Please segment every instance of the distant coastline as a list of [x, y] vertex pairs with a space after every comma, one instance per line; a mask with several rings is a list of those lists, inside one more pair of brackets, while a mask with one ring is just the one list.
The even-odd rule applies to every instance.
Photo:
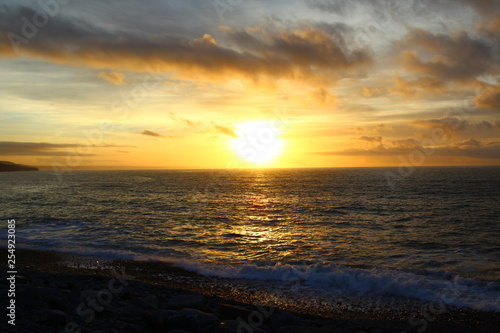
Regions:
[[22, 171], [38, 171], [38, 168], [32, 166], [28, 166], [6, 161], [0, 161], [0, 172]]

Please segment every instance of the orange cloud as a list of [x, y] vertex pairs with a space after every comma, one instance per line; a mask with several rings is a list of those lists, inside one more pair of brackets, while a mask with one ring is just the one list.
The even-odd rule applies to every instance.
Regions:
[[362, 94], [366, 97], [376, 97], [385, 95], [387, 92], [387, 90], [383, 88], [369, 87], [364, 87], [362, 90]]
[[398, 77], [394, 79], [396, 83], [394, 87], [388, 89], [390, 92], [397, 93], [401, 95], [406, 98], [410, 98], [420, 94], [421, 92], [425, 92], [433, 94], [443, 94], [444, 90], [446, 86], [446, 83], [439, 79], [432, 77], [423, 77], [412, 81], [408, 81], [402, 78]]
[[491, 109], [496, 111], [500, 111], [500, 85], [486, 85], [482, 91], [475, 97], [474, 101], [475, 105], [481, 108], [486, 108]]
[[98, 76], [103, 79], [107, 81], [116, 85], [121, 85], [123, 84], [125, 79], [125, 75], [121, 73], [115, 72], [99, 72]]

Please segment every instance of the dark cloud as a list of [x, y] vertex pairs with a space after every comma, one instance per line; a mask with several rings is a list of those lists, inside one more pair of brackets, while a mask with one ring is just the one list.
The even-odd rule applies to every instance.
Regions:
[[140, 134], [147, 136], [156, 137], [165, 137], [165, 136], [157, 132], [156, 132], [149, 130], [143, 130]]
[[411, 30], [398, 44], [405, 49], [401, 57], [402, 62], [406, 69], [412, 72], [421, 74], [441, 80], [446, 80], [467, 82], [473, 80], [482, 75], [496, 73], [498, 69], [499, 58], [492, 47], [488, 42], [481, 40], [472, 38], [464, 31], [460, 31], [451, 36], [443, 34], [435, 34], [425, 30], [416, 28]]
[[418, 128], [439, 129], [443, 131], [443, 133], [449, 137], [455, 137], [459, 131], [464, 131], [470, 124], [465, 120], [460, 119], [455, 117], [441, 117], [443, 118], [427, 119], [417, 119], [410, 122], [410, 124]]
[[237, 48], [221, 45], [211, 35], [206, 34], [196, 39], [187, 39], [168, 32], [154, 35], [145, 35], [138, 33], [103, 29], [81, 19], [66, 17], [62, 13], [49, 19], [48, 24], [39, 30], [33, 38], [17, 38], [19, 55], [12, 46], [13, 33], [22, 37], [23, 26], [22, 17], [33, 17], [35, 10], [26, 7], [4, 8], [0, 10], [0, 56], [13, 57], [21, 55], [34, 57], [57, 63], [81, 65], [99, 69], [145, 71], [152, 67], [159, 71], [172, 71], [181, 76], [198, 78], [203, 77], [211, 80], [244, 77], [255, 81], [280, 78], [293, 80], [312, 81], [318, 83], [331, 82], [338, 77], [341, 71], [350, 70], [371, 63], [370, 53], [364, 50], [350, 50], [340, 38], [343, 28], [328, 26], [301, 27], [297, 29], [279, 30], [242, 30], [222, 29], [221, 33], [238, 45]]
[[496, 141], [482, 142], [472, 138], [463, 141], [443, 146], [427, 146], [423, 147], [419, 141], [414, 139], [396, 140], [392, 141], [384, 139], [384, 143], [367, 149], [349, 149], [338, 151], [314, 152], [315, 155], [328, 155], [351, 156], [380, 156], [407, 155], [417, 150], [422, 152], [427, 156], [444, 156], [467, 157], [495, 159], [500, 159], [500, 142]]
[[454, 117], [441, 117], [443, 118], [427, 119], [417, 119], [410, 122], [411, 125], [418, 128], [439, 129], [449, 138], [457, 137], [459, 132], [470, 131], [475, 131], [479, 133], [486, 131], [491, 131], [497, 129], [498, 127], [496, 122], [492, 123], [488, 121], [484, 120], [478, 123], [472, 123], [466, 120], [461, 119]]
[[[46, 143], [24, 142], [0, 141], [0, 155], [6, 156], [17, 155], [42, 156], [66, 156], [72, 152], [77, 151], [78, 155], [83, 156], [93, 156], [96, 154], [85, 153], [90, 145], [84, 144], [62, 144]], [[91, 145], [93, 147], [130, 147], [130, 146], [102, 144], [104, 145]], [[78, 152], [81, 147], [82, 153]]]
[[488, 16], [490, 15], [494, 15], [500, 11], [500, 2], [497, 0], [454, 0], [451, 2], [457, 2], [460, 4], [465, 4], [472, 7], [474, 9], [479, 13], [482, 15]]

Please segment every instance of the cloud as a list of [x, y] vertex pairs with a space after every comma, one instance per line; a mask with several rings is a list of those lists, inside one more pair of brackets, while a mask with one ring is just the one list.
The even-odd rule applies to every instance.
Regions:
[[[92, 68], [112, 70], [127, 70], [143, 72], [152, 67], [157, 71], [163, 72], [170, 71], [177, 76], [202, 78], [209, 80], [223, 80], [229, 78], [245, 78], [258, 82], [265, 79], [285, 79], [320, 84], [327, 84], [333, 82], [347, 72], [372, 63], [372, 59], [368, 51], [359, 49], [351, 50], [348, 43], [342, 43], [342, 38], [346, 27], [325, 25], [303, 26], [293, 29], [249, 29], [237, 30], [228, 28], [220, 30], [223, 39], [228, 39], [238, 47], [218, 43], [212, 35], [206, 33], [200, 38], [191, 39], [180, 37], [174, 31], [153, 35], [146, 35], [124, 31], [105, 30], [81, 19], [60, 14], [51, 18], [46, 26], [38, 31], [36, 38], [29, 39], [22, 37], [22, 17], [33, 17], [35, 10], [25, 7], [4, 7], [0, 11], [0, 56], [8, 57], [27, 56], [63, 64], [82, 65]], [[13, 33], [18, 34], [17, 44], [18, 55], [11, 45]]]
[[474, 131], [478, 133], [483, 133], [486, 131], [492, 131], [500, 128], [498, 122], [491, 123], [491, 122], [484, 120], [478, 123], [474, 123], [454, 117], [448, 117], [444, 117], [432, 119], [416, 119], [411, 121], [410, 124], [411, 125], [418, 128], [431, 129], [441, 129], [448, 138], [452, 138], [458, 136], [458, 133], [468, 131]]
[[357, 127], [353, 129], [354, 132], [361, 133], [377, 133], [384, 130], [388, 131], [392, 130], [392, 127], [385, 124], [380, 124], [373, 126], [361, 127]]
[[387, 90], [383, 88], [371, 87], [364, 87], [362, 90], [362, 94], [366, 97], [378, 97], [387, 94]]
[[499, 112], [500, 110], [500, 85], [487, 85], [483, 90], [479, 92], [479, 94], [475, 97], [474, 102], [477, 107], [490, 109]]
[[400, 41], [397, 43], [401, 48], [405, 48], [401, 56], [401, 60], [406, 69], [412, 72], [421, 74], [441, 80], [446, 80], [467, 82], [475, 79], [479, 76], [486, 74], [496, 73], [498, 69], [497, 61], [498, 57], [493, 48], [488, 42], [478, 39], [473, 39], [464, 31], [458, 31], [454, 35], [450, 36], [442, 34], [434, 34], [428, 31], [422, 29], [414, 28]]
[[165, 137], [165, 136], [157, 132], [156, 132], [149, 130], [143, 130], [140, 134], [147, 136], [156, 137]]
[[397, 93], [401, 95], [406, 98], [410, 98], [415, 96], [423, 91], [434, 94], [438, 95], [442, 95], [446, 86], [445, 82], [439, 79], [432, 77], [425, 76], [412, 81], [408, 81], [400, 77], [395, 77], [395, 86], [389, 89], [390, 92]]
[[365, 141], [371, 143], [381, 143], [383, 139], [381, 136], [363, 136], [359, 138], [360, 140]]
[[500, 3], [496, 0], [454, 0], [454, 1], [471, 6], [473, 8], [479, 13], [486, 16], [493, 15], [499, 12], [500, 10]]
[[225, 135], [233, 137], [237, 137], [237, 135], [233, 129], [227, 126], [222, 125], [214, 124], [216, 131]]
[[125, 79], [125, 75], [121, 73], [115, 72], [99, 72], [98, 76], [103, 79], [113, 84], [117, 85], [121, 85], [123, 84]]
[[410, 124], [417, 128], [438, 129], [442, 130], [444, 134], [450, 137], [456, 137], [457, 132], [464, 131], [470, 124], [465, 120], [459, 119], [455, 117], [440, 117], [442, 118], [428, 119], [417, 119], [410, 122]]
[[[46, 143], [24, 142], [0, 141], [0, 155], [9, 156], [17, 155], [22, 156], [66, 156], [77, 149], [82, 147], [83, 153], [77, 151], [79, 156], [95, 156], [95, 154], [85, 153], [88, 149], [89, 145], [79, 144], [62, 144]], [[126, 145], [116, 145], [105, 144], [101, 145], [92, 145], [92, 147], [131, 147]]]
[[316, 88], [312, 94], [313, 99], [319, 103], [320, 104], [327, 107], [331, 107], [335, 105], [337, 101], [337, 99], [335, 95], [326, 89], [322, 88], [318, 88], [317, 90]]
[[382, 140], [383, 144], [364, 149], [350, 149], [335, 151], [313, 152], [312, 154], [318, 155], [361, 156], [384, 156], [407, 155], [417, 150], [422, 152], [427, 156], [446, 156], [500, 159], [500, 142], [496, 141], [482, 142], [472, 138], [459, 142], [447, 145], [439, 146], [424, 146], [417, 140], [411, 138], [402, 140]]

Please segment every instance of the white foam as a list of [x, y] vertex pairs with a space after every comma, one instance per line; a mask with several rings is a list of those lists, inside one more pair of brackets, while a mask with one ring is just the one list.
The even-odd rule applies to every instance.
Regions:
[[457, 276], [450, 280], [387, 269], [365, 269], [353, 268], [337, 265], [294, 265], [280, 264], [264, 267], [253, 265], [236, 266], [207, 264], [198, 262], [181, 260], [176, 264], [186, 269], [192, 270], [205, 275], [229, 278], [238, 278], [273, 281], [273, 283], [294, 283], [302, 288], [313, 287], [327, 291], [348, 293], [355, 292], [362, 294], [391, 295], [437, 302], [447, 305], [470, 308], [479, 310], [500, 312], [500, 284], [495, 282], [489, 282], [466, 279]]

